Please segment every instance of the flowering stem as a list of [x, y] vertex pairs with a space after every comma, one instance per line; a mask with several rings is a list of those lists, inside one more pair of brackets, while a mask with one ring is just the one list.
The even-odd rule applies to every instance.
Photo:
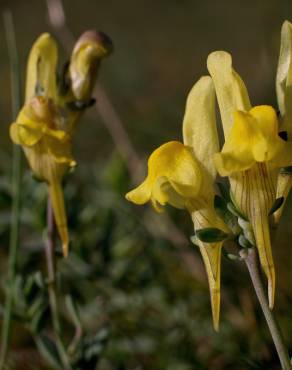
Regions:
[[[17, 256], [19, 241], [20, 207], [21, 158], [21, 149], [18, 145], [14, 145], [13, 148], [12, 171], [12, 205], [11, 220], [10, 237], [9, 250], [8, 273], [8, 283], [6, 289], [6, 297], [3, 321], [2, 332], [1, 352], [0, 359], [0, 368], [3, 370], [8, 351], [11, 333], [11, 327], [13, 303], [13, 289], [16, 272]], [[21, 97], [20, 90], [20, 80], [19, 73], [18, 56], [15, 37], [14, 26], [12, 16], [10, 11], [6, 11], [3, 15], [4, 21], [4, 25], [6, 36], [11, 69], [11, 85], [12, 107], [12, 114], [14, 119], [15, 119], [19, 110]]]
[[53, 326], [56, 339], [56, 344], [61, 361], [64, 369], [68, 370], [72, 369], [68, 358], [66, 349], [64, 344], [61, 338], [61, 328], [59, 315], [58, 308], [58, 303], [56, 289], [55, 269], [54, 252], [54, 237], [55, 225], [53, 211], [51, 202], [49, 197], [47, 207], [47, 240], [45, 249], [47, 266], [48, 282], [48, 290], [50, 306], [51, 313]]
[[256, 294], [264, 315], [272, 337], [275, 346], [280, 360], [281, 365], [283, 370], [291, 370], [292, 368], [290, 360], [288, 351], [286, 348], [281, 331], [272, 312], [269, 307], [267, 299], [263, 286], [262, 281], [260, 276], [258, 259], [257, 254], [255, 248], [249, 248], [251, 249], [241, 251], [240, 254], [243, 258], [247, 266]]

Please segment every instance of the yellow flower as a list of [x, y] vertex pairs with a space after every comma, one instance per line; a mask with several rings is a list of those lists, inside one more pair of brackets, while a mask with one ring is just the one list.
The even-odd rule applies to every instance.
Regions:
[[269, 162], [271, 166], [280, 167], [292, 161], [289, 157], [291, 153], [290, 148], [285, 141], [280, 138], [278, 134], [278, 120], [275, 110], [269, 106], [256, 106], [247, 112], [239, 111], [234, 111], [234, 116], [233, 125], [220, 154], [215, 154], [215, 162], [219, 173], [223, 176], [227, 176], [233, 173], [250, 169], [257, 163]]
[[[184, 144], [177, 141], [169, 142], [161, 146], [152, 153], [148, 162], [148, 174], [144, 182], [126, 195], [127, 199], [137, 204], [143, 204], [150, 201], [156, 210], [160, 212], [163, 206], [168, 203], [177, 208], [186, 209], [190, 212], [196, 230], [212, 227], [227, 231], [226, 225], [217, 217], [213, 207], [214, 196], [213, 183], [216, 176], [216, 171], [212, 162], [212, 156], [218, 149], [218, 139], [216, 130], [214, 88], [210, 77], [202, 77], [194, 86], [188, 97], [183, 125]], [[220, 272], [222, 241], [214, 243], [204, 243], [197, 238], [196, 242], [201, 252], [207, 273], [210, 290], [214, 328], [218, 330], [220, 306]]]
[[[42, 34], [33, 45], [28, 58], [25, 98], [25, 103], [18, 116], [15, 123], [11, 123], [10, 132], [11, 139], [14, 143], [22, 146], [30, 166], [36, 177], [48, 183], [49, 191], [56, 223], [63, 247], [63, 254], [67, 257], [69, 240], [66, 215], [62, 185], [63, 178], [76, 163], [71, 155], [73, 129], [81, 111], [89, 105], [89, 99], [96, 80], [100, 60], [111, 52], [112, 48], [111, 40], [102, 32], [87, 31], [78, 40], [72, 54], [69, 66], [63, 75], [57, 81], [57, 66], [58, 52], [56, 43], [52, 37], [47, 33]], [[75, 108], [74, 103], [78, 103]]]
[[[292, 24], [286, 20], [283, 24], [281, 32], [281, 42], [276, 81], [276, 88], [278, 104], [281, 116], [280, 125], [280, 130], [286, 132], [288, 141], [292, 141]], [[287, 169], [283, 169], [278, 175], [277, 190], [277, 198], [284, 197], [284, 201], [280, 208], [273, 214], [276, 226], [278, 224], [282, 214], [284, 206], [292, 185], [292, 173], [291, 168]]]
[[69, 240], [65, 207], [62, 187], [61, 183], [64, 176], [72, 166], [76, 165], [71, 153], [71, 137], [62, 128], [64, 120], [55, 102], [57, 92], [56, 81], [57, 48], [55, 42], [49, 34], [43, 34], [36, 41], [31, 50], [28, 61], [25, 103], [18, 116], [15, 123], [12, 123], [10, 127], [10, 134], [11, 138], [14, 143], [22, 146], [30, 166], [36, 177], [48, 183], [49, 191], [57, 227], [62, 243], [64, 256], [67, 256]]
[[181, 143], [176, 141], [172, 141], [161, 146], [152, 153], [148, 162], [148, 175], [145, 181], [137, 188], [127, 194], [125, 198], [137, 204], [144, 204], [151, 200], [153, 206], [159, 213], [162, 209], [160, 208], [168, 203], [177, 208], [190, 208], [193, 200], [198, 197], [201, 189], [202, 179], [201, 171], [198, 163], [191, 152], [191, 148], [186, 146]]
[[292, 155], [291, 146], [278, 136], [278, 122], [276, 113], [271, 106], [259, 106], [251, 108], [246, 88], [237, 73], [233, 70], [231, 57], [227, 52], [219, 51], [211, 54], [208, 58], [208, 68], [214, 82], [223, 124], [225, 136], [225, 143], [221, 152], [214, 155], [215, 165], [220, 175], [229, 176], [232, 195], [238, 208], [249, 220], [253, 228], [257, 248], [258, 248], [261, 265], [268, 279], [269, 302], [271, 309], [274, 303], [275, 285], [275, 272], [272, 254], [269, 227], [269, 213], [276, 199], [276, 182], [280, 167], [286, 166], [292, 163]]
[[41, 96], [34, 97], [23, 107], [18, 116], [15, 123], [12, 123], [10, 127], [10, 134], [11, 138], [14, 143], [22, 146], [30, 166], [36, 177], [48, 183], [50, 196], [54, 213], [56, 223], [62, 243], [64, 256], [67, 256], [69, 240], [66, 215], [63, 194], [62, 185], [61, 185], [63, 177], [71, 167], [75, 166], [75, 162], [71, 154], [71, 139], [69, 135], [63, 131], [56, 128], [56, 119], [58, 116], [54, 108], [52, 100]]

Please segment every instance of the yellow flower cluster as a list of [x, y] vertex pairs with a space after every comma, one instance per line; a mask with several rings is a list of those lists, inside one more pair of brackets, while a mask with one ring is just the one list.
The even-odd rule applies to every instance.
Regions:
[[10, 125], [10, 135], [13, 142], [17, 145], [21, 145], [31, 168], [35, 176], [42, 181], [47, 182], [57, 228], [62, 242], [63, 254], [67, 257], [69, 241], [67, 222], [62, 186], [62, 179], [76, 163], [72, 155], [72, 137], [76, 123], [84, 109], [91, 104], [90, 99], [101, 59], [109, 54], [113, 48], [111, 42], [105, 34], [88, 31], [83, 34], [77, 42], [73, 51], [68, 68], [64, 72], [63, 76], [57, 78], [57, 66], [58, 52], [55, 40], [47, 33], [41, 35], [34, 44], [30, 52], [27, 69], [25, 99], [25, 103], [18, 115], [16, 121]]
[[[164, 144], [153, 152], [148, 161], [148, 175], [144, 182], [126, 195], [127, 199], [137, 204], [143, 204], [150, 200], [156, 210], [161, 211], [161, 207], [168, 203], [175, 207], [187, 209], [191, 215], [197, 236], [195, 240], [201, 252], [208, 276], [211, 298], [214, 328], [218, 330], [220, 303], [220, 267], [221, 251], [224, 240], [201, 240], [198, 233], [204, 229], [216, 229], [228, 237], [232, 233], [230, 229], [216, 213], [214, 207], [214, 184], [217, 172], [223, 177], [228, 176], [230, 184], [230, 192], [234, 207], [243, 218], [239, 218], [239, 225], [248, 224], [251, 229], [253, 241], [258, 250], [261, 265], [268, 281], [269, 305], [273, 308], [275, 291], [275, 271], [270, 238], [269, 215], [277, 197], [286, 196], [291, 186], [291, 176], [283, 182], [281, 167], [292, 166], [292, 144], [289, 140], [292, 126], [292, 97], [291, 93], [292, 75], [292, 24], [285, 22], [282, 31], [282, 40], [277, 79], [277, 88], [279, 104], [282, 115], [280, 124], [274, 108], [265, 105], [252, 107], [245, 84], [233, 68], [231, 56], [227, 52], [219, 51], [209, 54], [207, 65], [210, 76], [204, 76], [195, 84], [188, 97], [183, 124], [183, 143], [174, 141]], [[215, 95], [218, 102], [225, 139], [223, 147], [219, 150], [215, 113]], [[281, 138], [278, 132], [283, 129], [288, 132], [288, 142]], [[282, 211], [282, 207], [275, 214], [277, 219]]]

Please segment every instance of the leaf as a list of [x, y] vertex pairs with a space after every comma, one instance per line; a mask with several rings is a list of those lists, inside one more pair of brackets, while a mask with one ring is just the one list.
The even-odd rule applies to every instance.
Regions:
[[238, 239], [238, 242], [241, 247], [246, 248], [252, 248], [253, 246], [248, 239], [247, 240], [245, 236], [241, 234]]
[[292, 166], [288, 166], [288, 167], [281, 168], [280, 173], [287, 174], [292, 174]]
[[33, 333], [38, 334], [44, 328], [46, 321], [47, 318], [45, 314], [46, 312], [47, 306], [45, 303], [34, 315], [31, 320], [30, 325], [30, 327]]
[[235, 214], [231, 213], [227, 206], [227, 203], [225, 199], [217, 195], [215, 195], [214, 200], [214, 207], [217, 214], [230, 228], [234, 234], [238, 234], [240, 230], [238, 226], [237, 219], [234, 215]]
[[247, 221], [246, 217], [236, 208], [232, 202], [229, 202], [227, 205], [228, 210], [234, 215], [239, 218], [243, 219], [243, 220]]
[[227, 200], [226, 201], [226, 202], [230, 202], [231, 200], [230, 196], [230, 192], [229, 187], [225, 184], [221, 182], [217, 182], [217, 185], [219, 189], [221, 196], [222, 194], [223, 199]]
[[225, 200], [221, 197], [217, 195], [215, 195], [214, 200], [214, 207], [216, 211], [218, 211], [217, 213], [224, 215], [225, 212], [228, 211], [227, 206], [227, 204]]
[[68, 310], [71, 317], [73, 323], [76, 328], [81, 328], [82, 326], [81, 320], [80, 317], [79, 309], [77, 305], [73, 299], [72, 296], [68, 294], [65, 298], [66, 306]]
[[284, 196], [277, 198], [274, 203], [269, 213], [269, 215], [271, 215], [279, 209], [282, 205], [284, 201], [284, 197], [282, 197]]
[[222, 248], [222, 255], [227, 259], [230, 261], [239, 260], [240, 258], [239, 256], [228, 252], [225, 248]]
[[196, 236], [197, 235], [194, 235], [190, 237], [190, 239], [191, 243], [197, 247], [198, 247], [198, 240]]
[[93, 358], [97, 358], [101, 353], [105, 347], [109, 334], [109, 330], [106, 328], [101, 328], [94, 337], [90, 338], [87, 342], [84, 356], [87, 361], [88, 361]]
[[215, 228], [206, 228], [202, 229], [196, 230], [196, 237], [201, 241], [207, 243], [213, 243], [222, 241], [228, 238], [229, 236], [228, 234], [219, 229]]
[[55, 343], [48, 337], [44, 335], [42, 335], [36, 337], [36, 343], [39, 351], [46, 361], [55, 369], [62, 370], [62, 365]]
[[27, 311], [29, 317], [32, 318], [33, 318], [36, 313], [40, 310], [42, 310], [45, 304], [44, 297], [41, 295], [40, 295], [36, 297], [36, 298], [30, 306]]

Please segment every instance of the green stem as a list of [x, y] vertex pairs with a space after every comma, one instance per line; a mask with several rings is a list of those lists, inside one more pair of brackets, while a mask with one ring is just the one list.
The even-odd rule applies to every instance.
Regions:
[[[6, 292], [6, 297], [3, 322], [2, 331], [2, 337], [0, 361], [0, 368], [3, 370], [8, 351], [11, 334], [11, 327], [13, 303], [13, 289], [16, 272], [17, 258], [19, 242], [20, 207], [21, 205], [20, 189], [21, 175], [21, 149], [18, 145], [13, 145], [12, 176], [12, 204], [11, 221], [8, 268], [8, 282]], [[15, 119], [20, 108], [21, 95], [20, 90], [20, 79], [18, 57], [15, 36], [14, 26], [11, 11], [6, 11], [3, 15], [5, 31], [11, 68], [11, 84], [12, 106], [12, 114], [14, 119]]]
[[55, 267], [54, 254], [54, 235], [55, 227], [53, 211], [52, 206], [50, 199], [48, 199], [47, 210], [47, 240], [45, 249], [46, 255], [47, 268], [48, 280], [48, 290], [49, 298], [53, 327], [55, 335], [57, 349], [64, 369], [68, 370], [72, 370], [65, 346], [61, 338], [61, 327], [59, 315], [58, 304], [56, 289]]
[[247, 266], [257, 297], [261, 307], [268, 326], [275, 346], [280, 360], [281, 365], [283, 370], [291, 370], [292, 368], [290, 360], [288, 351], [285, 345], [281, 331], [279, 326], [277, 323], [272, 311], [270, 310], [266, 295], [263, 286], [259, 270], [259, 266], [257, 254], [255, 248], [249, 248], [251, 249], [241, 251], [240, 254], [243, 258]]

